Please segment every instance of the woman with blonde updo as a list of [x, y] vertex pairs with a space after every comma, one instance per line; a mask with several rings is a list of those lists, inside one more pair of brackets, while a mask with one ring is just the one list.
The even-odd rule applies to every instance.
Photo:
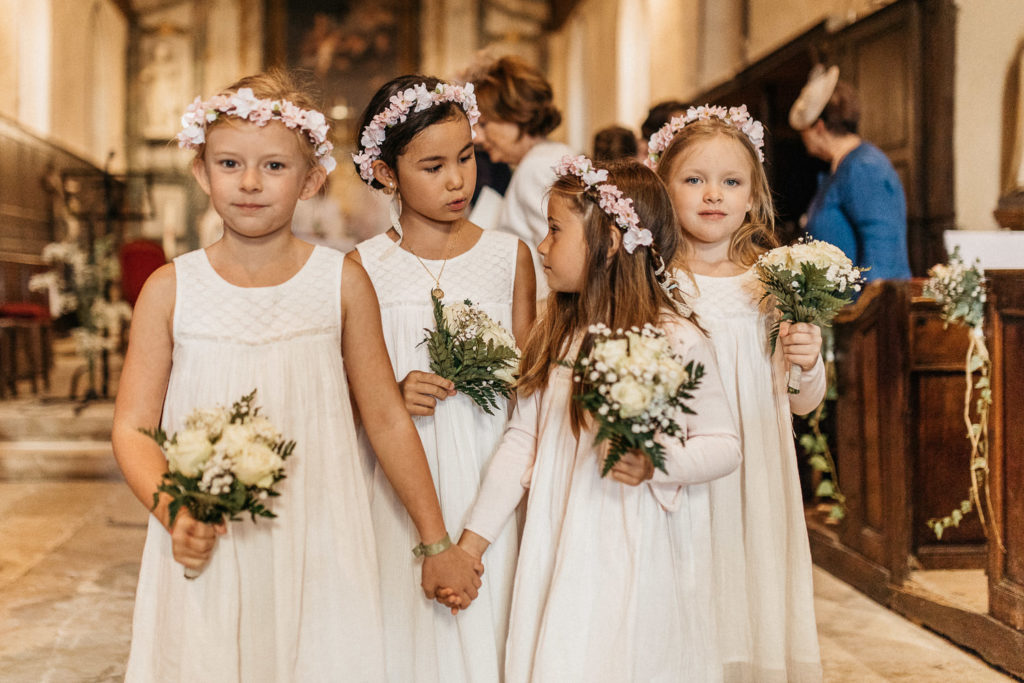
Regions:
[[535, 263], [538, 299], [544, 298], [548, 291], [536, 247], [547, 233], [546, 204], [545, 193], [555, 179], [553, 168], [563, 156], [573, 152], [565, 143], [547, 140], [547, 136], [561, 123], [561, 113], [554, 104], [551, 85], [539, 70], [517, 57], [505, 56], [495, 61], [473, 80], [481, 116], [476, 128], [478, 144], [485, 149], [493, 161], [507, 163], [515, 168], [495, 228], [519, 236], [531, 249]]

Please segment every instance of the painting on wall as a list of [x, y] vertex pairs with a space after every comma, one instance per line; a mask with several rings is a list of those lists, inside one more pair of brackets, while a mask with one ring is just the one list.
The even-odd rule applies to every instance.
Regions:
[[142, 136], [148, 140], [165, 141], [175, 136], [179, 130], [182, 103], [192, 100], [192, 75], [193, 64], [191, 39], [185, 33], [164, 28], [143, 34], [140, 43], [141, 62], [139, 80], [144, 97], [140, 125]]
[[351, 0], [291, 0], [288, 4], [288, 61], [290, 66], [304, 69], [312, 73], [321, 92], [329, 115], [336, 121], [336, 138], [344, 143], [352, 139], [359, 116], [376, 89], [398, 74], [416, 72], [419, 59], [418, 20], [419, 2], [404, 0], [377, 0], [370, 2]]

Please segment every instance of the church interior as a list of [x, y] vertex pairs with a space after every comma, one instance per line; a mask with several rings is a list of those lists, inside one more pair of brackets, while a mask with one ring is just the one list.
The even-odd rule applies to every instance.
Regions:
[[[860, 135], [885, 152], [905, 189], [910, 280], [875, 280], [836, 319], [828, 337], [829, 394], [817, 412], [794, 421], [806, 520], [814, 566], [815, 604], [825, 681], [995, 681], [1024, 679], [1024, 415], [1014, 397], [1024, 392], [1024, 10], [1017, 0], [122, 0], [0, 0], [0, 568], [0, 681], [123, 680], [131, 633], [131, 614], [147, 515], [130, 493], [111, 453], [111, 422], [132, 308], [149, 273], [179, 255], [215, 242], [223, 228], [189, 172], [191, 153], [174, 144], [185, 105], [270, 66], [296, 70], [315, 85], [334, 128], [337, 168], [324, 195], [301, 203], [292, 230], [306, 239], [344, 251], [387, 228], [387, 205], [364, 185], [348, 157], [355, 150], [361, 113], [377, 87], [400, 73], [421, 73], [458, 81], [498, 55], [516, 54], [546, 74], [563, 121], [550, 137], [590, 155], [596, 132], [618, 124], [637, 135], [655, 102], [746, 106], [766, 128], [764, 156], [782, 241], [796, 240], [825, 162], [809, 156], [787, 116], [815, 64], [835, 65], [861, 96]], [[954, 248], [985, 269], [984, 318], [975, 328], [950, 323], [925, 289], [930, 267], [947, 261]], [[79, 302], [103, 300], [106, 321], [81, 312], [52, 275], [54, 260], [80, 264], [89, 277], [71, 278]]]

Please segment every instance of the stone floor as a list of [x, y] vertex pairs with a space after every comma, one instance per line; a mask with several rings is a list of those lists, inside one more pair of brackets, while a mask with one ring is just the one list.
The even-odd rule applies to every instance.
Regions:
[[[7, 683], [45, 681], [120, 681], [129, 646], [131, 605], [144, 535], [145, 510], [120, 481], [82, 480], [0, 482], [0, 681]], [[866, 683], [889, 681], [941, 682], [962, 681], [981, 683], [1011, 680], [949, 642], [882, 607], [820, 569], [815, 569], [815, 596], [826, 681]]]
[[[131, 613], [147, 512], [122, 481], [110, 454], [109, 439], [112, 402], [73, 403], [66, 400], [69, 371], [76, 367], [71, 358], [59, 356], [49, 396], [0, 401], [0, 682], [11, 683], [46, 681], [121, 681], [130, 641]], [[986, 683], [1011, 680], [948, 641], [882, 607], [817, 567], [814, 572], [816, 609], [826, 681], [866, 683], [890, 681]], [[969, 584], [951, 574], [929, 572], [924, 581], [951, 589]]]

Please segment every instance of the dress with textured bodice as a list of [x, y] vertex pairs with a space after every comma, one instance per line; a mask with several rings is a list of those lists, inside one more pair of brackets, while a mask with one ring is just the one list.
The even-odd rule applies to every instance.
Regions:
[[381, 681], [384, 667], [376, 558], [366, 485], [360, 464], [347, 381], [341, 357], [341, 279], [343, 254], [317, 246], [298, 273], [278, 286], [244, 288], [227, 283], [212, 267], [204, 250], [190, 252], [175, 259], [176, 297], [174, 309], [172, 365], [161, 424], [169, 434], [182, 428], [186, 416], [197, 407], [228, 405], [256, 388], [255, 402], [286, 438], [296, 440], [294, 454], [286, 461], [286, 476], [269, 505], [277, 518], [234, 521], [219, 539], [209, 564], [197, 579], [188, 581], [172, 555], [170, 534], [151, 516], [136, 596], [131, 653], [127, 673], [128, 681]]
[[[373, 475], [372, 512], [379, 556], [388, 676], [393, 683], [471, 683], [500, 681], [518, 536], [513, 523], [497, 540], [489, 555], [482, 589], [470, 608], [453, 617], [448, 609], [424, 598], [420, 583], [420, 563], [409, 550], [420, 541], [413, 523], [380, 468]], [[512, 330], [512, 305], [519, 240], [499, 231], [483, 231], [477, 243], [469, 250], [446, 261], [426, 260], [421, 263], [384, 233], [358, 245], [361, 262], [371, 278], [379, 300], [386, 344], [398, 381], [414, 370], [430, 372], [427, 346], [421, 343], [434, 322], [430, 293], [443, 266], [440, 282], [446, 304], [468, 299], [507, 329]], [[428, 460], [448, 530], [453, 540], [458, 538], [485, 471], [508, 419], [504, 400], [495, 415], [489, 415], [463, 393], [438, 401], [433, 417], [413, 416]], [[370, 450], [363, 438], [364, 452]]]

